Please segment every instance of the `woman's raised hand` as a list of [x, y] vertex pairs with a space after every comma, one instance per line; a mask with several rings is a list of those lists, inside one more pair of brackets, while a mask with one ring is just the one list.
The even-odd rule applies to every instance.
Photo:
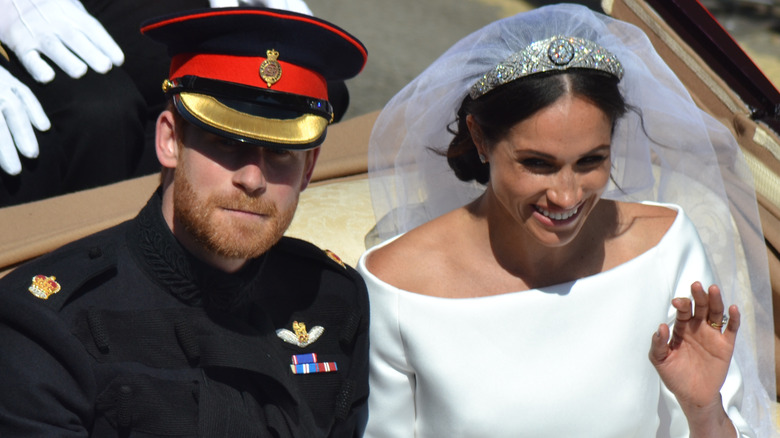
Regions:
[[733, 437], [734, 430], [727, 418], [721, 403], [720, 391], [728, 371], [740, 322], [740, 315], [736, 305], [729, 306], [728, 317], [724, 317], [724, 306], [720, 290], [717, 285], [711, 285], [706, 293], [700, 282], [694, 282], [691, 287], [693, 302], [687, 298], [676, 298], [671, 302], [677, 310], [676, 320], [670, 340], [670, 328], [662, 323], [652, 340], [649, 357], [668, 389], [676, 396], [688, 419], [692, 434], [698, 425], [729, 431]]

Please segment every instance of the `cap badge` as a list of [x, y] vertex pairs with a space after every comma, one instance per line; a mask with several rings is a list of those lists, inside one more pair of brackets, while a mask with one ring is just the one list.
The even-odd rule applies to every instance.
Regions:
[[294, 321], [292, 326], [294, 331], [292, 331], [285, 329], [278, 329], [276, 332], [277, 336], [283, 341], [303, 348], [317, 341], [324, 331], [324, 328], [320, 326], [314, 326], [311, 330], [307, 332], [305, 323]]
[[32, 278], [32, 283], [27, 290], [37, 297], [43, 299], [48, 299], [48, 297], [60, 291], [61, 287], [54, 276], [48, 277], [44, 275], [37, 275]]
[[261, 77], [267, 84], [269, 88], [281, 78], [282, 74], [282, 70], [281, 66], [277, 60], [279, 52], [273, 49], [266, 50], [267, 58], [260, 66], [259, 72]]

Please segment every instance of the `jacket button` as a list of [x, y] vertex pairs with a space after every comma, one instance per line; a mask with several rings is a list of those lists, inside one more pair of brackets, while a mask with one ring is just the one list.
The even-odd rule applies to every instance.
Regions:
[[102, 256], [102, 250], [98, 247], [94, 247], [89, 249], [88, 256], [90, 259], [94, 259], [98, 258]]

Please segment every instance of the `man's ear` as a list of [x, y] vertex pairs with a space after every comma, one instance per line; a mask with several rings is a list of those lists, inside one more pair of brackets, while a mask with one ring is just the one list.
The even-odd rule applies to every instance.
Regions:
[[158, 160], [163, 167], [170, 168], [175, 168], [178, 163], [178, 155], [179, 151], [173, 113], [169, 110], [164, 110], [158, 117], [156, 124], [156, 152]]
[[484, 155], [486, 154], [486, 151], [484, 143], [484, 137], [481, 128], [472, 115], [467, 115], [466, 120], [467, 126], [469, 130], [471, 138], [476, 147], [479, 154]]
[[321, 150], [319, 146], [316, 148], [305, 152], [306, 154], [304, 166], [304, 174], [300, 189], [302, 191], [307, 187], [310, 182], [313, 175], [313, 171], [319, 155]]

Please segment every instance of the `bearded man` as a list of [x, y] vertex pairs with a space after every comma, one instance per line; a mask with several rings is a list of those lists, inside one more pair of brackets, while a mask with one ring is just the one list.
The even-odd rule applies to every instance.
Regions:
[[0, 282], [0, 436], [86, 436], [343, 437], [360, 436], [366, 419], [368, 330], [368, 304], [365, 286], [356, 272], [311, 244], [283, 236], [295, 213], [299, 195], [309, 182], [333, 111], [327, 99], [327, 81], [353, 78], [366, 64], [366, 48], [354, 37], [330, 23], [305, 15], [270, 9], [230, 8], [194, 11], [150, 20], [141, 32], [167, 45], [172, 56], [170, 75], [162, 86], [170, 101], [156, 124], [156, 154], [162, 166], [160, 187], [135, 219], [78, 241], [21, 266]]

